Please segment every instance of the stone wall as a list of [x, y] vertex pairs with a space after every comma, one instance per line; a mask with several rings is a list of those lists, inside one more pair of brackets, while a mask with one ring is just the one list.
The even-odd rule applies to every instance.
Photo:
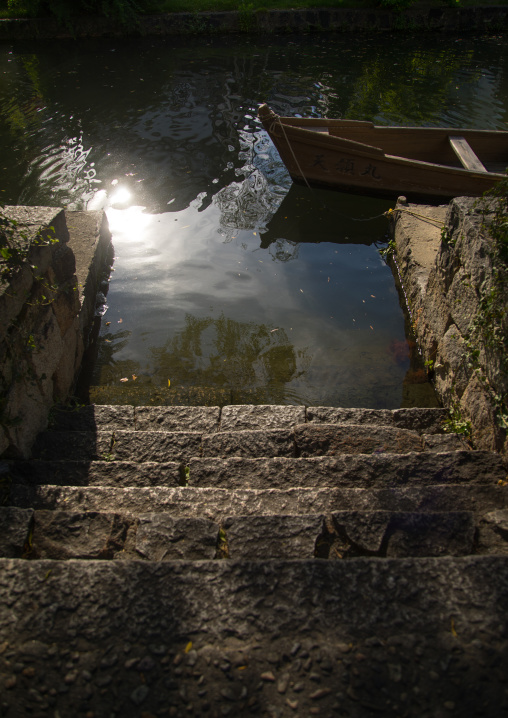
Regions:
[[405, 10], [396, 11], [379, 8], [322, 8], [286, 10], [246, 10], [237, 12], [167, 13], [162, 15], [140, 16], [136, 22], [124, 27], [113, 19], [98, 17], [86, 17], [74, 19], [72, 28], [58, 23], [54, 18], [0, 19], [0, 40], [90, 37], [107, 37], [127, 35], [191, 35], [247, 32], [262, 33], [300, 33], [329, 31], [338, 32], [405, 32], [422, 31], [446, 33], [451, 32], [503, 32], [508, 24], [508, 7], [504, 5], [465, 7], [430, 6], [422, 1]]
[[9, 278], [0, 285], [0, 457], [28, 457], [35, 437], [47, 424], [50, 409], [57, 402], [65, 400], [72, 391], [78, 375], [87, 338], [88, 327], [93, 319], [100, 266], [104, 266], [110, 243], [110, 235], [103, 212], [66, 212], [62, 209], [43, 207], [4, 207], [4, 214], [16, 221], [28, 253], [26, 259]]
[[[506, 354], [497, 338], [508, 335], [508, 290], [497, 287], [496, 303], [500, 311], [493, 321], [486, 315], [485, 304], [495, 288], [496, 267], [492, 260], [493, 242], [487, 229], [493, 215], [483, 200], [456, 198], [446, 207], [430, 207], [406, 204], [400, 197], [394, 214], [393, 233], [396, 246], [394, 261], [403, 286], [415, 334], [433, 377], [436, 391], [444, 406], [451, 410], [455, 422], [465, 425], [469, 422], [473, 444], [478, 449], [498, 450], [508, 455], [508, 444], [503, 423], [502, 403], [506, 404], [508, 381], [504, 365]], [[481, 329], [486, 320], [491, 325]]]

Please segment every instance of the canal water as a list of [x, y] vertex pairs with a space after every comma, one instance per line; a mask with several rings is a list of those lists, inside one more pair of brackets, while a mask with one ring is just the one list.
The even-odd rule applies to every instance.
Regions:
[[113, 236], [115, 264], [97, 311], [102, 316], [97, 358], [89, 374], [90, 400], [103, 403], [285, 403], [386, 408], [433, 405], [435, 401], [400, 302], [392, 273], [379, 252], [387, 243], [387, 221], [383, 215], [395, 202], [295, 186], [255, 115], [264, 100], [279, 114], [356, 118], [382, 124], [506, 129], [508, 102], [508, 41], [501, 37], [354, 36], [322, 34], [309, 36], [158, 38], [0, 45], [0, 204], [45, 205], [106, 210]]

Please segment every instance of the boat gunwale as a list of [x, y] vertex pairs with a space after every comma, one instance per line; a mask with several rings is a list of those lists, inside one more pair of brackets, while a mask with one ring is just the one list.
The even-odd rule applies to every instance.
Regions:
[[381, 133], [398, 133], [422, 135], [429, 134], [441, 135], [446, 138], [450, 133], [473, 136], [485, 137], [492, 136], [492, 139], [505, 138], [508, 140], [508, 130], [490, 130], [474, 128], [450, 127], [421, 126], [399, 125], [375, 125], [370, 122], [351, 120], [346, 120], [323, 118], [296, 118], [279, 116], [275, 114], [270, 118], [266, 118], [265, 122], [279, 120], [283, 125], [292, 129], [306, 129], [307, 127], [318, 126], [340, 127], [363, 130], [368, 129]]
[[[281, 122], [298, 143], [326, 148], [333, 151], [348, 150], [358, 155], [380, 159], [384, 159], [392, 164], [399, 164], [405, 166], [417, 166], [423, 169], [434, 169], [438, 171], [460, 176], [484, 178], [487, 176], [502, 179], [507, 177], [506, 173], [493, 172], [489, 171], [487, 173], [467, 169], [463, 167], [437, 163], [423, 160], [413, 159], [398, 155], [386, 154], [381, 148], [334, 135], [323, 135], [306, 128], [287, 124]], [[265, 129], [276, 145], [286, 141], [284, 134], [279, 135], [265, 125]], [[424, 129], [442, 131], [444, 136], [448, 136], [447, 130], [452, 128], [423, 128]], [[474, 132], [492, 134], [487, 130], [471, 130]], [[493, 131], [505, 135], [508, 140], [508, 132], [500, 131]], [[461, 132], [460, 128], [453, 129], [456, 133]], [[420, 128], [406, 128], [415, 130]], [[319, 126], [319, 118], [316, 125]], [[281, 150], [287, 152], [286, 148]], [[266, 122], [273, 122], [273, 119]]]

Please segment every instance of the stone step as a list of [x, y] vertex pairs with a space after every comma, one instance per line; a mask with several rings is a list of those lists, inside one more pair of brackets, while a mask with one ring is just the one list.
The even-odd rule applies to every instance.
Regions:
[[202, 433], [189, 431], [175, 432], [118, 430], [114, 431], [104, 431], [100, 430], [95, 433], [88, 431], [46, 431], [39, 435], [34, 445], [32, 454], [34, 459], [50, 460], [63, 460], [67, 458], [85, 461], [103, 460], [107, 462], [129, 460], [140, 462], [188, 462], [192, 456], [197, 456], [201, 454]]
[[379, 489], [367, 488], [338, 488], [240, 489], [177, 487], [90, 487], [34, 486], [14, 484], [11, 489], [9, 505], [25, 508], [59, 510], [113, 512], [129, 515], [157, 512], [168, 512], [177, 517], [191, 517], [221, 520], [228, 516], [237, 515], [330, 513], [341, 510], [430, 512], [437, 511], [474, 511], [478, 516], [496, 509], [505, 509], [508, 505], [506, 487], [476, 484], [462, 485], [403, 486]]
[[274, 457], [304, 457], [343, 454], [384, 453], [404, 453], [424, 451], [460, 450], [466, 447], [456, 435], [420, 435], [413, 431], [385, 426], [345, 425], [314, 425], [306, 424], [290, 429], [240, 430], [207, 434], [195, 431], [162, 431], [100, 430], [96, 432], [84, 431], [46, 431], [39, 435], [33, 449], [33, 459], [58, 460], [66, 457], [81, 460], [157, 461], [161, 462], [174, 461], [187, 462], [193, 456], [223, 457], [240, 456], [247, 458]]
[[107, 431], [126, 430], [187, 431], [196, 431], [208, 433], [218, 430], [221, 411], [219, 407], [199, 406], [195, 407], [181, 406], [168, 407], [162, 406], [153, 407], [122, 405], [89, 405], [73, 409], [62, 408], [54, 410], [50, 424], [52, 429], [58, 431]]
[[[141, 559], [154, 561], [230, 559], [252, 560], [317, 558], [334, 560], [367, 556], [387, 557], [469, 555], [475, 551], [475, 520], [472, 512], [441, 512], [337, 511], [326, 516], [320, 514], [235, 516], [227, 517], [220, 522], [204, 518], [177, 518], [165, 512], [126, 516], [117, 513], [62, 510], [53, 511], [24, 509], [0, 508], [1, 541], [0, 548], [2, 558], [21, 557], [32, 559]], [[483, 553], [488, 552], [491, 532], [485, 531], [481, 541]], [[498, 551], [499, 543], [494, 541], [494, 551]]]
[[[294, 433], [298, 456], [304, 457], [341, 454], [386, 453], [405, 453], [428, 450], [433, 451], [465, 449], [466, 445], [461, 442], [456, 435], [445, 435], [439, 436], [420, 434], [412, 430], [389, 426], [354, 424], [322, 424], [316, 425], [308, 424], [295, 427]], [[204, 450], [202, 455], [206, 456], [209, 452]], [[217, 435], [213, 435], [210, 440], [216, 439]]]
[[357, 558], [346, 561], [286, 560], [248, 561], [110, 561], [0, 560], [0, 615], [2, 694], [2, 713], [15, 716], [92, 714], [97, 716], [186, 715], [272, 716], [343, 715], [360, 718], [371, 715], [443, 716], [448, 715], [501, 715], [507, 710], [506, 677], [508, 669], [508, 556], [471, 556], [451, 558]]
[[351, 409], [320, 407], [257, 405], [240, 405], [219, 407], [199, 406], [153, 406], [91, 405], [77, 408], [60, 408], [53, 412], [51, 423], [52, 429], [68, 431], [127, 430], [197, 431], [204, 432], [265, 429], [290, 429], [299, 424], [309, 423], [375, 425], [391, 426], [427, 434], [440, 434], [449, 415], [446, 409], [425, 409], [415, 408], [391, 410]]
[[76, 460], [63, 461], [55, 460], [46, 461], [34, 459], [29, 461], [16, 461], [8, 462], [8, 471], [13, 483], [36, 485], [44, 484], [78, 486], [105, 486], [174, 487], [188, 484], [188, 472], [182, 462], [160, 462], [148, 461], [139, 463], [134, 461]]
[[416, 452], [405, 454], [363, 454], [300, 458], [207, 458], [191, 457], [186, 466], [180, 462], [92, 461], [48, 461], [38, 460], [5, 462], [5, 468], [14, 483], [33, 485], [103, 486], [174, 487], [184, 485], [195, 487], [278, 489], [302, 487], [321, 487], [384, 488], [407, 485], [480, 483], [493, 485], [502, 484], [507, 474], [505, 465], [499, 454], [469, 450], [437, 453]]
[[[191, 458], [188, 469], [188, 485], [195, 487], [240, 488], [263, 489], [284, 489], [300, 487], [389, 488], [408, 485], [419, 486], [434, 484], [487, 484], [493, 486], [503, 483], [506, 478], [506, 468], [500, 455], [489, 452], [461, 451], [429, 453], [422, 452], [402, 454], [359, 454], [302, 458], [245, 459], [240, 457], [224, 458]], [[47, 474], [41, 473], [41, 479]]]

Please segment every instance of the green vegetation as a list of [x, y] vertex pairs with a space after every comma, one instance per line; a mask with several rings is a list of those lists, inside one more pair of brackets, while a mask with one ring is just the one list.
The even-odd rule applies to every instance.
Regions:
[[498, 183], [495, 188], [484, 194], [477, 204], [477, 208], [484, 214], [484, 230], [492, 240], [489, 253], [492, 263], [492, 282], [483, 284], [479, 289], [480, 297], [479, 309], [471, 326], [467, 341], [467, 358], [470, 366], [489, 391], [495, 407], [497, 422], [503, 429], [508, 430], [508, 414], [507, 397], [495, 391], [480, 364], [483, 351], [489, 357], [498, 362], [501, 376], [508, 376], [508, 188], [508, 178]]
[[[490, 0], [0, 0], [0, 18], [39, 17], [52, 16], [64, 23], [72, 22], [73, 18], [82, 15], [93, 15], [109, 17], [125, 24], [133, 22], [138, 14], [152, 14], [178, 12], [237, 11], [241, 13], [244, 21], [248, 23], [252, 13], [272, 9], [293, 9], [325, 7], [330, 8], [374, 8], [379, 7], [399, 11], [412, 6], [445, 6], [462, 7], [492, 4]], [[507, 4], [508, 0], [501, 0], [501, 4]]]
[[[2, 207], [0, 205], [0, 287], [8, 283], [22, 267], [28, 262], [30, 253], [34, 247], [54, 244], [60, 241], [55, 237], [54, 228], [50, 227], [46, 233], [40, 232], [32, 239], [20, 226], [17, 221], [13, 220], [4, 214]], [[36, 281], [40, 281], [41, 277], [36, 274], [37, 266], [29, 265]], [[47, 288], [53, 291], [57, 288], [52, 286]], [[45, 295], [41, 299], [46, 300]]]
[[466, 440], [471, 441], [472, 433], [472, 426], [470, 421], [464, 420], [458, 405], [454, 405], [449, 411], [450, 415], [448, 419], [445, 420], [443, 428], [446, 433], [455, 433], [465, 438]]

